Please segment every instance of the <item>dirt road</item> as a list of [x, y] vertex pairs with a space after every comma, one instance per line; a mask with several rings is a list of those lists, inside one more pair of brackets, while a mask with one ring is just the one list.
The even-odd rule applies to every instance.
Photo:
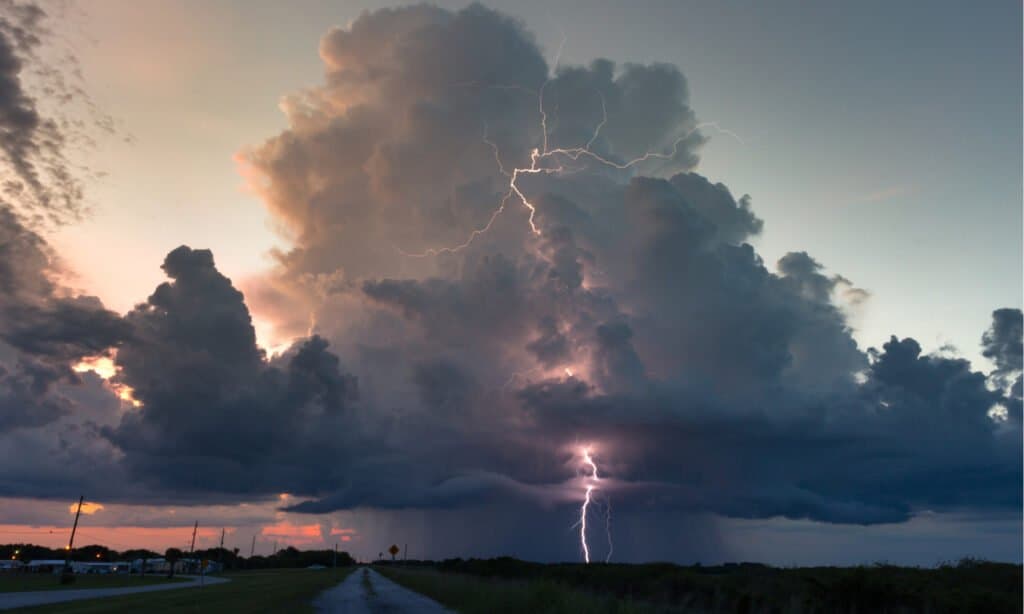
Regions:
[[339, 585], [320, 594], [314, 602], [315, 611], [324, 614], [401, 614], [406, 613], [439, 614], [452, 612], [436, 602], [399, 585], [368, 568], [364, 567], [351, 574]]

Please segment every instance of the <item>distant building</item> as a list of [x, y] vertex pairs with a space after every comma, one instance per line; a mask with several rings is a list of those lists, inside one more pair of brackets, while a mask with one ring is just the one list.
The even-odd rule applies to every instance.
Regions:
[[29, 561], [29, 563], [25, 565], [25, 569], [30, 572], [37, 573], [60, 573], [65, 564], [65, 560], [54, 560], [39, 559]]
[[[71, 572], [77, 574], [105, 574], [128, 573], [131, 565], [127, 561], [115, 562], [91, 562], [71, 561], [69, 565]], [[35, 573], [61, 573], [66, 565], [64, 560], [33, 560], [24, 565], [24, 570]], [[12, 563], [17, 561], [8, 561]]]
[[104, 574], [127, 573], [130, 565], [126, 562], [76, 562], [72, 561], [71, 566], [72, 572], [78, 574]]
[[144, 559], [140, 558], [130, 562], [130, 567], [131, 573], [143, 573], [143, 563], [145, 566], [144, 572], [148, 574], [152, 574], [169, 573], [170, 569], [169, 563], [163, 558], [154, 558]]
[[[175, 573], [190, 575], [217, 573], [223, 570], [223, 566], [215, 561], [206, 561], [206, 566], [202, 567], [203, 561], [195, 558], [184, 558], [177, 561], [175, 565]], [[145, 574], [170, 574], [170, 563], [164, 558], [145, 559]], [[143, 559], [139, 558], [130, 563], [131, 573], [140, 573], [142, 569]]]

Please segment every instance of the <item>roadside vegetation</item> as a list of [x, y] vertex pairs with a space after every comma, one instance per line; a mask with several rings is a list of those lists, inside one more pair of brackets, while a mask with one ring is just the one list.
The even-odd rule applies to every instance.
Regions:
[[23, 609], [25, 613], [42, 614], [92, 614], [126, 612], [153, 614], [219, 614], [227, 612], [304, 614], [313, 612], [312, 601], [319, 593], [340, 583], [355, 567], [313, 570], [295, 569], [275, 569], [231, 572], [220, 575], [232, 581], [209, 586], [71, 602]]
[[[327, 549], [317, 550], [299, 550], [293, 547], [286, 547], [266, 556], [260, 555], [245, 557], [240, 554], [239, 548], [219, 548], [197, 549], [187, 557], [219, 562], [228, 570], [258, 569], [303, 568], [313, 565], [322, 565], [326, 567], [341, 566], [353, 565], [356, 561], [346, 552]], [[165, 558], [170, 554], [175, 558], [184, 558], [187, 554], [176, 548], [172, 548], [160, 553], [145, 549], [136, 549], [117, 551], [102, 545], [91, 544], [75, 548], [71, 553], [71, 560], [82, 562], [107, 562]], [[0, 560], [18, 560], [26, 563], [35, 559], [64, 560], [67, 553], [63, 548], [54, 549], [33, 544], [15, 543], [11, 544], [0, 544]]]
[[526, 612], [533, 614], [577, 613], [600, 614], [652, 614], [663, 611], [650, 604], [640, 604], [611, 596], [585, 592], [559, 583], [541, 579], [527, 580], [508, 580], [437, 571], [433, 569], [387, 567], [376, 569], [382, 574], [407, 588], [420, 593], [462, 614], [516, 614]]
[[179, 582], [179, 578], [169, 579], [162, 575], [148, 575], [144, 577], [123, 575], [119, 574], [99, 575], [85, 574], [76, 576], [73, 584], [61, 584], [58, 576], [50, 573], [0, 573], [0, 593], [27, 591], [72, 590], [110, 588]]
[[551, 614], [564, 612], [629, 613], [719, 612], [816, 614], [820, 613], [937, 614], [958, 612], [1017, 613], [1022, 611], [1022, 566], [971, 560], [929, 568], [901, 567], [883, 564], [855, 567], [776, 568], [757, 564], [683, 567], [671, 564], [622, 565], [618, 564], [540, 564], [501, 558], [482, 560], [453, 559], [434, 564], [378, 565], [378, 569], [390, 578], [464, 614], [516, 612]]

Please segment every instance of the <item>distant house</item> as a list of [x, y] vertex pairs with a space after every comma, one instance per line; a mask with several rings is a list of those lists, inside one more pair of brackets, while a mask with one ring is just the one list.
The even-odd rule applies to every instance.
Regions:
[[[184, 558], [177, 561], [174, 572], [188, 575], [218, 573], [224, 568], [221, 564], [215, 561], [206, 561], [205, 567], [201, 568], [203, 561], [195, 558]], [[145, 559], [145, 574], [167, 574], [171, 571], [169, 562], [164, 558]], [[131, 573], [140, 573], [142, 569], [143, 559], [139, 558], [130, 563]]]
[[30, 572], [37, 573], [60, 573], [65, 565], [65, 560], [56, 560], [38, 559], [29, 561], [25, 566], [25, 569]]
[[5, 572], [16, 571], [21, 570], [24, 565], [21, 561], [15, 560], [0, 560], [0, 572]]
[[148, 574], [152, 573], [154, 574], [169, 573], [171, 567], [165, 558], [154, 558], [144, 559], [141, 558], [133, 560], [130, 564], [131, 573], [143, 573], [143, 564], [145, 564], [145, 568], [144, 572]]
[[176, 571], [187, 574], [196, 574], [205, 573], [203, 574], [217, 573], [223, 570], [223, 565], [216, 561], [206, 560], [204, 566], [204, 561], [196, 558], [187, 558], [179, 560]]
[[[69, 565], [73, 574], [103, 574], [128, 573], [130, 566], [129, 562], [89, 562], [71, 561]], [[60, 573], [64, 570], [65, 560], [33, 560], [24, 565], [24, 570], [35, 573]]]
[[104, 574], [127, 573], [129, 565], [127, 562], [71, 562], [71, 566], [73, 573], [80, 574]]

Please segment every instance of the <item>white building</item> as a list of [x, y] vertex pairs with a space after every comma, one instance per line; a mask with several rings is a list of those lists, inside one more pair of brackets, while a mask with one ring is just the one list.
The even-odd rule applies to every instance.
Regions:
[[[222, 565], [215, 561], [207, 560], [203, 566], [204, 561], [196, 558], [182, 558], [175, 563], [175, 573], [196, 575], [202, 573], [208, 574], [222, 571]], [[170, 570], [170, 563], [164, 558], [145, 559], [145, 574], [168, 574]], [[136, 559], [130, 563], [131, 573], [140, 573], [142, 569], [143, 559]]]
[[41, 559], [37, 560], [31, 560], [25, 567], [25, 569], [31, 572], [41, 573], [44, 572], [60, 573], [64, 566], [65, 562], [64, 560], [52, 560]]
[[127, 573], [130, 565], [126, 562], [78, 562], [72, 561], [71, 566], [73, 573], [80, 574], [102, 574]]

